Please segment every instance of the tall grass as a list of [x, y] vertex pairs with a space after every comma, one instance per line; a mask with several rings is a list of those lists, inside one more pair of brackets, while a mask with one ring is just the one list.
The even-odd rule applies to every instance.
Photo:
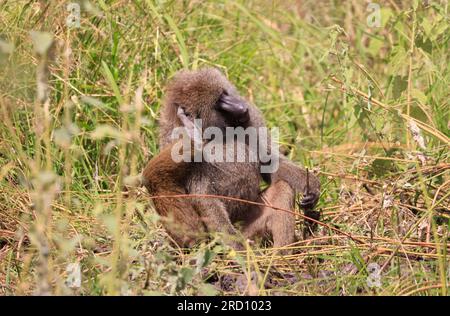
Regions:
[[[379, 26], [372, 25], [365, 1], [163, 1], [113, 0], [109, 1], [72, 1], [81, 5], [80, 27], [67, 27], [67, 1], [2, 1], [0, 10], [0, 294], [205, 294], [368, 295], [447, 295], [449, 279], [449, 129], [450, 37], [448, 1], [380, 1], [381, 17]], [[179, 68], [219, 67], [250, 101], [262, 109], [269, 126], [280, 127], [281, 147], [290, 159], [319, 173], [323, 188], [319, 205], [323, 222], [310, 238], [294, 244], [295, 254], [281, 257], [269, 248], [253, 246], [238, 254], [222, 245], [218, 235], [187, 251], [174, 247], [161, 227], [147, 193], [136, 185], [138, 175], [148, 160], [159, 152], [157, 121], [165, 84]], [[373, 262], [379, 266], [381, 286], [370, 287], [367, 281], [372, 272], [366, 267]], [[237, 286], [226, 287], [226, 279], [238, 275]], [[258, 287], [248, 284], [256, 272]], [[299, 232], [304, 221], [298, 216]]]

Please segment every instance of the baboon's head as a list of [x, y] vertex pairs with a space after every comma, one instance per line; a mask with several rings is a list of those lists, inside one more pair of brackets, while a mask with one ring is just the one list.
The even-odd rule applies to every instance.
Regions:
[[202, 119], [202, 124], [203, 128], [214, 126], [223, 129], [229, 126], [235, 127], [240, 126], [245, 127], [250, 118], [249, 113], [249, 106], [246, 100], [239, 95], [236, 88], [231, 84], [219, 70], [212, 68], [205, 68], [197, 71], [181, 71], [175, 75], [169, 84], [167, 90], [165, 106], [170, 107], [172, 112], [177, 114], [178, 108], [182, 109], [185, 115], [191, 119]]

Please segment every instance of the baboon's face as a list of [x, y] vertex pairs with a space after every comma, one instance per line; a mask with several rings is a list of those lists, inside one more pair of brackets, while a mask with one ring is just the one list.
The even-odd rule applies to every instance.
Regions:
[[177, 108], [181, 107], [186, 115], [191, 119], [202, 119], [202, 125], [204, 129], [208, 127], [213, 126], [223, 129], [226, 127], [246, 126], [250, 119], [249, 114], [248, 104], [238, 93], [235, 87], [216, 69], [205, 69], [195, 72], [181, 72], [175, 77], [169, 86], [168, 91], [169, 105]]

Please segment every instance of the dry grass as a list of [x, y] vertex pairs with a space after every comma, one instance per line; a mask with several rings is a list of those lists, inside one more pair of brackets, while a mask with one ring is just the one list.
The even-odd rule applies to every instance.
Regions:
[[[319, 9], [315, 1], [280, 3], [264, 1], [254, 3], [201, 1], [158, 3], [151, 1], [114, 0], [108, 5], [89, 6], [83, 0], [80, 29], [66, 27], [66, 1], [7, 1], [0, 4], [0, 147], [0, 294], [23, 294], [142, 295], [159, 294], [358, 295], [448, 295], [449, 273], [449, 219], [450, 215], [449, 108], [449, 29], [447, 0], [416, 7], [394, 1], [381, 1], [382, 25], [378, 28], [367, 26], [367, 4], [352, 0], [336, 7], [333, 1], [324, 1]], [[192, 249], [176, 248], [158, 222], [147, 192], [130, 184], [148, 160], [157, 152], [157, 119], [165, 81], [179, 69], [212, 64], [224, 70], [244, 95], [261, 108], [270, 126], [280, 126], [282, 147], [291, 159], [319, 174], [323, 188], [320, 200], [321, 220], [309, 237], [291, 245], [294, 253], [282, 257], [273, 249], [250, 244], [246, 252], [237, 253], [222, 244], [220, 236], [214, 236]], [[81, 286], [67, 284], [70, 263], [78, 263], [81, 268]], [[379, 265], [381, 286], [370, 287], [367, 282], [373, 262]], [[278, 210], [297, 212], [299, 236], [305, 219], [297, 210]]]

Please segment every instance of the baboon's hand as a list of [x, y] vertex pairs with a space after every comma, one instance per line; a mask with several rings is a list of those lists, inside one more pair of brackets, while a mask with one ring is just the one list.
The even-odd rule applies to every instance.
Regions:
[[316, 205], [319, 199], [320, 192], [307, 192], [303, 197], [303, 198], [299, 204], [300, 208], [304, 210], [312, 210]]
[[310, 174], [308, 169], [306, 169], [306, 180], [305, 178], [306, 185], [305, 190], [303, 196], [303, 198], [299, 204], [300, 208], [304, 210], [305, 212], [308, 211], [312, 211], [316, 205], [319, 199], [320, 195], [320, 184], [319, 180], [315, 175], [311, 174]]
[[202, 141], [201, 132], [197, 126], [196, 127], [193, 121], [192, 121], [181, 107], [178, 107], [177, 114], [178, 117], [181, 121], [190, 138], [197, 144], [201, 144]]

